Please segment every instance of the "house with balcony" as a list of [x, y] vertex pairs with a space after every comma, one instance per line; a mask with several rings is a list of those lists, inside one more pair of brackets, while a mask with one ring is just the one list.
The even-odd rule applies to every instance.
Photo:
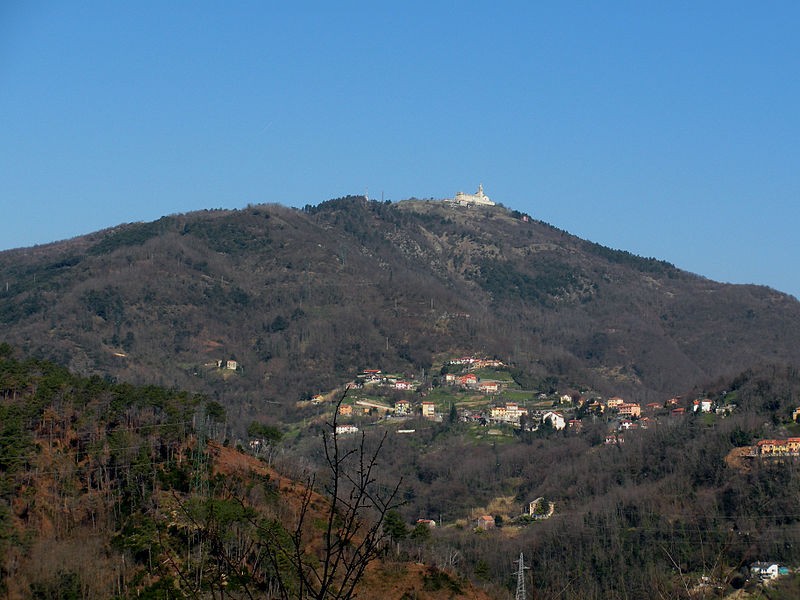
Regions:
[[633, 418], [637, 418], [641, 416], [641, 409], [639, 403], [624, 403], [617, 406], [620, 417], [621, 416]]

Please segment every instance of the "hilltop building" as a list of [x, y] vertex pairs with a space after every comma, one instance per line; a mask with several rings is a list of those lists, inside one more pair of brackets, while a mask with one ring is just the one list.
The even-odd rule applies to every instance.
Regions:
[[476, 194], [469, 194], [458, 191], [452, 201], [457, 204], [465, 206], [468, 205], [473, 205], [494, 206], [495, 204], [489, 197], [484, 194], [482, 185], [481, 183]]

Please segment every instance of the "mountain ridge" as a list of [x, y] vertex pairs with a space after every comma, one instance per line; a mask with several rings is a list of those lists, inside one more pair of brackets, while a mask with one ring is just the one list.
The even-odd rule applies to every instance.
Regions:
[[[208, 210], [164, 217], [148, 223], [125, 224], [62, 242], [0, 252], [0, 314], [5, 340], [29, 353], [65, 364], [77, 372], [204, 391], [240, 408], [243, 414], [259, 413], [274, 402], [285, 412], [299, 399], [339, 386], [364, 367], [421, 374], [452, 353], [475, 353], [503, 357], [531, 386], [590, 387], [605, 393], [625, 393], [642, 400], [663, 397], [761, 363], [800, 363], [800, 352], [792, 341], [800, 334], [800, 303], [790, 296], [762, 286], [723, 284], [680, 270], [670, 263], [600, 246], [505, 207], [460, 207], [438, 201], [411, 200], [386, 204], [353, 195], [297, 210], [269, 203], [238, 210]], [[241, 369], [229, 373], [215, 367], [220, 360], [234, 359]]]

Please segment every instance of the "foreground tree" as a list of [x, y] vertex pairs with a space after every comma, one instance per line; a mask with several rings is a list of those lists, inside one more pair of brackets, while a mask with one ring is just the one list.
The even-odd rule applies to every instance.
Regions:
[[210, 496], [179, 502], [183, 531], [167, 540], [168, 532], [159, 539], [159, 545], [167, 551], [160, 578], [176, 581], [185, 598], [260, 598], [346, 600], [354, 597], [356, 588], [368, 565], [385, 549], [391, 538], [391, 514], [400, 505], [396, 502], [400, 481], [390, 488], [379, 485], [376, 474], [386, 435], [373, 442], [363, 434], [356, 438], [341, 435], [337, 430], [338, 409], [344, 399], [344, 394], [337, 404], [332, 421], [326, 424], [322, 437], [324, 468], [320, 474], [310, 474], [296, 495], [289, 491], [282, 492], [266, 480], [262, 486], [279, 507], [271, 516], [264, 515], [263, 504], [253, 494], [257, 486], [235, 478], [217, 476]]
[[[314, 553], [313, 548], [319, 545], [319, 527], [310, 527], [309, 519], [315, 519], [312, 510], [319, 485], [314, 474], [308, 480], [289, 548], [279, 544], [270, 555], [275, 572], [279, 574], [283, 598], [348, 599], [354, 596], [355, 589], [369, 563], [373, 561], [383, 549], [391, 533], [384, 526], [387, 515], [400, 505], [396, 501], [401, 479], [391, 488], [384, 488], [377, 483], [376, 474], [379, 459], [386, 437], [385, 432], [375, 447], [370, 450], [365, 433], [350, 443], [342, 439], [337, 427], [338, 410], [345, 397], [345, 392], [337, 403], [332, 420], [323, 433], [323, 448], [328, 477], [322, 488], [328, 504], [324, 511], [324, 523], [320, 549]], [[288, 562], [292, 564], [296, 591], [290, 595], [289, 591], [295, 587], [283, 579], [281, 566]]]

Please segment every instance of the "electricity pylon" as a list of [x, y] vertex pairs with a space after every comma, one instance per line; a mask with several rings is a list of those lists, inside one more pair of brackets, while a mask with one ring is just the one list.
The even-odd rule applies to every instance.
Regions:
[[524, 571], [525, 569], [529, 569], [529, 567], [524, 566], [524, 561], [523, 554], [521, 551], [520, 555], [519, 560], [514, 562], [518, 562], [517, 581], [516, 592], [515, 596], [515, 600], [526, 600], [525, 580]]

